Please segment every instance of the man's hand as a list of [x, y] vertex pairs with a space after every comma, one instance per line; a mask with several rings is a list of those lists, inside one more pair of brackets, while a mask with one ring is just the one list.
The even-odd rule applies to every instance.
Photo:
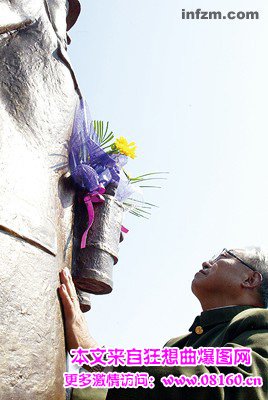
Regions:
[[79, 302], [71, 275], [68, 268], [64, 268], [60, 273], [60, 278], [61, 284], [59, 288], [59, 292], [63, 307], [65, 324], [65, 333], [67, 350], [76, 349], [80, 347], [87, 349], [95, 347], [99, 347], [98, 346], [97, 342], [90, 336], [85, 318], [80, 308]]

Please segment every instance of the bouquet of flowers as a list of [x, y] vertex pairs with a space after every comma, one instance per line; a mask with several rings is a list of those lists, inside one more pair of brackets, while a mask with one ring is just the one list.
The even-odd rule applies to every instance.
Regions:
[[76, 188], [75, 215], [73, 257], [73, 278], [77, 289], [85, 292], [97, 294], [105, 294], [112, 291], [112, 274], [113, 266], [118, 260], [119, 242], [123, 240], [123, 233], [129, 232], [122, 224], [124, 211], [128, 211], [138, 217], [147, 218], [154, 205], [143, 200], [142, 191], [144, 187], [157, 187], [153, 186], [143, 185], [144, 181], [155, 179], [164, 179], [154, 172], [146, 174], [133, 178], [126, 172], [125, 167], [129, 158], [135, 159], [136, 155], [136, 143], [127, 141], [125, 137], [115, 138], [114, 133], [109, 131], [109, 122], [105, 125], [103, 121], [91, 121], [86, 101], [82, 97], [77, 107], [74, 121], [73, 130], [68, 146], [69, 156], [69, 167], [72, 179]]

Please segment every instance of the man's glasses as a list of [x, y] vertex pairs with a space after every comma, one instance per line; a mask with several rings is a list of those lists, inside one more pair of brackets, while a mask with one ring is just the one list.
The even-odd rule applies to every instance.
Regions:
[[252, 271], [257, 272], [255, 268], [246, 262], [236, 255], [231, 251], [224, 248], [220, 253], [219, 255], [212, 257], [210, 261], [213, 263], [219, 260], [223, 255], [223, 253], [227, 253], [228, 254], [239, 261], [240, 262], [244, 265], [252, 270]]

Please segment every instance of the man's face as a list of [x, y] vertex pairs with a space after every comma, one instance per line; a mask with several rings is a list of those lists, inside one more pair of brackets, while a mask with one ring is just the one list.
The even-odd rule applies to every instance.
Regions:
[[[203, 262], [202, 265], [202, 269], [196, 273], [192, 282], [192, 292], [201, 300], [206, 296], [213, 295], [213, 296], [217, 295], [226, 297], [233, 298], [241, 287], [242, 282], [247, 279], [250, 270], [239, 261], [227, 253], [223, 251], [216, 259]], [[242, 259], [243, 256], [240, 250], [239, 254]]]

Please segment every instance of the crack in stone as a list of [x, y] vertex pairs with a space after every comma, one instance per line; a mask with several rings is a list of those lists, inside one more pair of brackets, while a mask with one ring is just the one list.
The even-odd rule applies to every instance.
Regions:
[[20, 22], [22, 23], [12, 24], [0, 27], [0, 35], [3, 34], [5, 34], [11, 32], [20, 30], [28, 26], [33, 23], [33, 21], [29, 19], [27, 20]]
[[33, 240], [26, 237], [17, 233], [14, 231], [2, 225], [0, 225], [0, 231], [11, 236], [18, 238], [32, 245], [37, 248], [38, 248], [51, 255], [55, 257], [56, 255], [51, 251], [44, 246], [38, 243]]

